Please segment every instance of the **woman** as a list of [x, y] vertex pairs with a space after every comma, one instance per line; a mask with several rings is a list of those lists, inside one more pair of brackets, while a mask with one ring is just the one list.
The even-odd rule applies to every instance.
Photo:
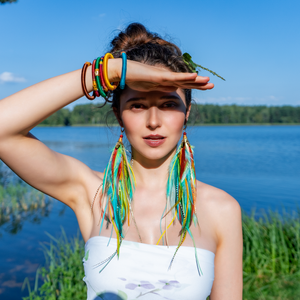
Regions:
[[[239, 204], [226, 192], [198, 181], [195, 186], [197, 193], [193, 191], [191, 200], [188, 205], [193, 206], [189, 223], [184, 226], [181, 218], [188, 215], [183, 212], [181, 204], [177, 203], [176, 210], [169, 205], [166, 211], [166, 190], [172, 172], [170, 167], [174, 162], [175, 153], [191, 110], [191, 89], [205, 90], [214, 88], [208, 77], [201, 77], [191, 72], [188, 65], [183, 61], [180, 48], [147, 31], [143, 25], [132, 23], [111, 42], [111, 52], [120, 57], [121, 50], [126, 52], [128, 58], [125, 90], [118, 88], [113, 92], [112, 108], [131, 145], [132, 155], [131, 166], [135, 179], [134, 195], [123, 224], [117, 224], [113, 204], [106, 206], [108, 195], [106, 187], [111, 182], [107, 175], [108, 166], [105, 174], [93, 170], [74, 158], [54, 152], [34, 137], [29, 131], [59, 109], [83, 96], [81, 81], [81, 69], [52, 78], [32, 86], [0, 101], [0, 157], [11, 169], [32, 186], [68, 205], [76, 214], [81, 232], [86, 244], [86, 254], [83, 260], [86, 274], [85, 279], [88, 289], [88, 299], [184, 299], [205, 299], [209, 295], [212, 300], [242, 300], [242, 243], [241, 212]], [[108, 59], [107, 75], [110, 82], [119, 82], [121, 77], [122, 58]], [[84, 76], [87, 92], [93, 91], [91, 65]], [[168, 201], [174, 201], [174, 194], [167, 191]], [[188, 190], [193, 184], [190, 179], [186, 184]], [[116, 149], [123, 146], [120, 141]], [[184, 135], [185, 145], [189, 145]], [[108, 211], [103, 212], [103, 208], [108, 207]], [[168, 227], [167, 234], [162, 232]], [[127, 218], [131, 223], [128, 227]], [[195, 226], [191, 224], [193, 218]]]

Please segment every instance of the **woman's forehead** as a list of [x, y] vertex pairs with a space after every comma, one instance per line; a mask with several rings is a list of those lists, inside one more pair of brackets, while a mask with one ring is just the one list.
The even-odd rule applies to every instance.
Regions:
[[129, 102], [141, 100], [147, 101], [170, 100], [181, 100], [185, 105], [185, 94], [183, 90], [178, 88], [176, 91], [170, 92], [155, 91], [145, 92], [138, 91], [131, 89], [127, 86], [120, 98], [122, 104]]

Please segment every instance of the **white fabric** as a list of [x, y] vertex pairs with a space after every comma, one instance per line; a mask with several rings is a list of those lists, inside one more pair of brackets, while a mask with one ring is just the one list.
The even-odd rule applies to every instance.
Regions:
[[158, 299], [181, 300], [205, 300], [210, 294], [214, 278], [214, 260], [215, 254], [208, 250], [196, 248], [203, 275], [199, 276], [196, 265], [194, 248], [181, 246], [177, 253], [172, 266], [168, 272], [169, 265], [177, 246], [159, 246], [127, 241], [123, 240], [120, 250], [120, 255], [119, 260], [116, 255], [107, 266], [99, 273], [103, 265], [95, 268], [97, 264], [104, 261], [114, 253], [117, 247], [117, 239], [111, 239], [109, 244], [109, 238], [100, 236], [91, 237], [86, 243], [85, 248], [85, 256], [83, 259], [85, 274], [84, 280], [87, 285], [87, 300], [98, 300], [102, 299], [117, 300], [129, 300], [133, 299], [150, 300]]

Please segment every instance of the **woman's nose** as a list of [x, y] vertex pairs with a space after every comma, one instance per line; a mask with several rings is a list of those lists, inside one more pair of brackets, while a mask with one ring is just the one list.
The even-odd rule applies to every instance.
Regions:
[[161, 126], [161, 122], [160, 113], [158, 108], [154, 106], [153, 106], [148, 109], [147, 123], [147, 127], [153, 130]]

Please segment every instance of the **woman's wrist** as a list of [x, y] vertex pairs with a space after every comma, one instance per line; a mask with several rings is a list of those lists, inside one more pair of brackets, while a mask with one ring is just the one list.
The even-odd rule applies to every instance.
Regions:
[[[121, 58], [117, 58], [115, 59], [109, 59], [107, 63], [108, 65], [108, 78], [110, 82], [119, 82], [121, 77], [122, 65], [122, 60]], [[86, 75], [86, 86], [87, 90], [89, 93], [93, 91], [92, 69], [92, 66], [90, 66], [87, 68]]]
[[122, 64], [122, 60], [121, 58], [117, 58], [115, 59], [109, 59], [107, 63], [108, 65], [108, 78], [110, 82], [119, 82], [121, 78]]
[[85, 80], [86, 88], [89, 93], [93, 91], [93, 87], [92, 72], [92, 66], [90, 66], [92, 65], [88, 66], [86, 71]]

